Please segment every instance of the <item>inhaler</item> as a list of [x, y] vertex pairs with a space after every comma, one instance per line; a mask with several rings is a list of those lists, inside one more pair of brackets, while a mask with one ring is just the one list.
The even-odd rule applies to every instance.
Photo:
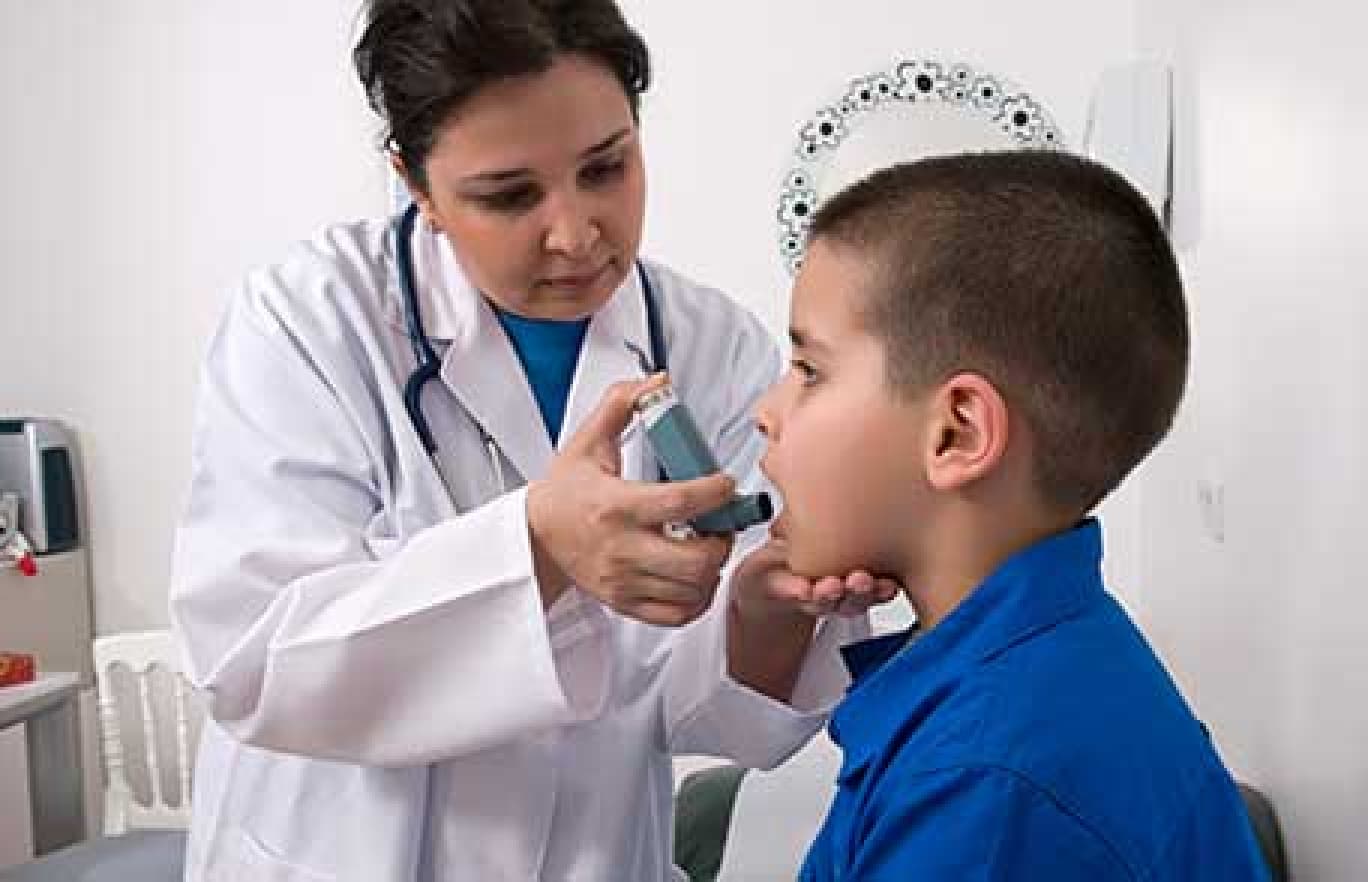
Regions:
[[[667, 384], [637, 398], [635, 406], [643, 425], [647, 440], [662, 468], [666, 480], [685, 481], [713, 474], [721, 469], [687, 408], [674, 394], [672, 386]], [[768, 520], [774, 512], [768, 493], [759, 493], [738, 495], [721, 507], [693, 519], [689, 524], [700, 534], [724, 534], [737, 532]]]

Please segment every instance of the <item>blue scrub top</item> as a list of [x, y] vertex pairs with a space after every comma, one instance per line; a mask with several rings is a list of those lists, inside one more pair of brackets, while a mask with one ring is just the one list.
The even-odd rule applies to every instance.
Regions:
[[508, 336], [523, 366], [548, 433], [554, 446], [558, 441], [574, 373], [590, 319], [569, 320], [536, 319], [523, 317], [494, 307], [495, 313]]
[[845, 651], [854, 685], [833, 716], [829, 731], [844, 753], [834, 802], [800, 872], [802, 882], [874, 882], [1004, 880], [1103, 882], [1117, 880], [1226, 882], [1268, 879], [1238, 791], [1199, 722], [1142, 636], [1101, 582], [1101, 528], [1092, 520], [1069, 532], [1048, 539], [1009, 559], [937, 626], [919, 638], [910, 632], [867, 640]]

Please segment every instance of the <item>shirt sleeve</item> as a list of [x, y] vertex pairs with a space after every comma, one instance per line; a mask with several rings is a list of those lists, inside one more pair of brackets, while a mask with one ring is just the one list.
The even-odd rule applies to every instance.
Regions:
[[816, 865], [805, 868], [804, 880], [840, 878], [876, 882], [901, 882], [913, 878], [936, 882], [1039, 882], [1119, 882], [1136, 878], [1106, 842], [1047, 794], [1009, 770], [969, 766], [904, 777], [887, 772], [861, 817], [853, 819], [849, 850], [829, 850], [844, 867], [841, 874], [824, 875]]

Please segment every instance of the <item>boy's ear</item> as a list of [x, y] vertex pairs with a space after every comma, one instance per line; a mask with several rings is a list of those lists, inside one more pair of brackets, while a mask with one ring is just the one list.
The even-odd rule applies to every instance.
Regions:
[[945, 381], [931, 397], [928, 412], [929, 429], [925, 458], [928, 482], [938, 490], [948, 491], [965, 487], [986, 476], [1001, 462], [1006, 452], [1009, 435], [1009, 416], [1005, 400], [993, 384], [979, 374], [960, 373]]

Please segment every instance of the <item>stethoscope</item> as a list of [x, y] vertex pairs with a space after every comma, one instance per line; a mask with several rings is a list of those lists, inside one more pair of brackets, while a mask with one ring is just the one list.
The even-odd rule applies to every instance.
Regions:
[[[405, 384], [403, 395], [406, 412], [425, 450], [445, 483], [450, 488], [437, 456], [438, 446], [423, 409], [422, 390], [427, 383], [439, 376], [441, 362], [427, 335], [419, 305], [413, 268], [412, 237], [419, 214], [418, 205], [410, 205], [399, 217], [394, 224], [397, 271], [406, 331], [413, 351], [416, 365]], [[641, 283], [648, 327], [651, 355], [648, 362], [643, 353], [634, 349], [644, 372], [651, 373], [666, 370], [666, 347], [653, 285], [642, 263], [637, 260], [636, 267]], [[489, 455], [492, 469], [501, 494], [506, 491], [501, 458], [495, 440], [481, 423], [471, 415], [472, 420]]]

